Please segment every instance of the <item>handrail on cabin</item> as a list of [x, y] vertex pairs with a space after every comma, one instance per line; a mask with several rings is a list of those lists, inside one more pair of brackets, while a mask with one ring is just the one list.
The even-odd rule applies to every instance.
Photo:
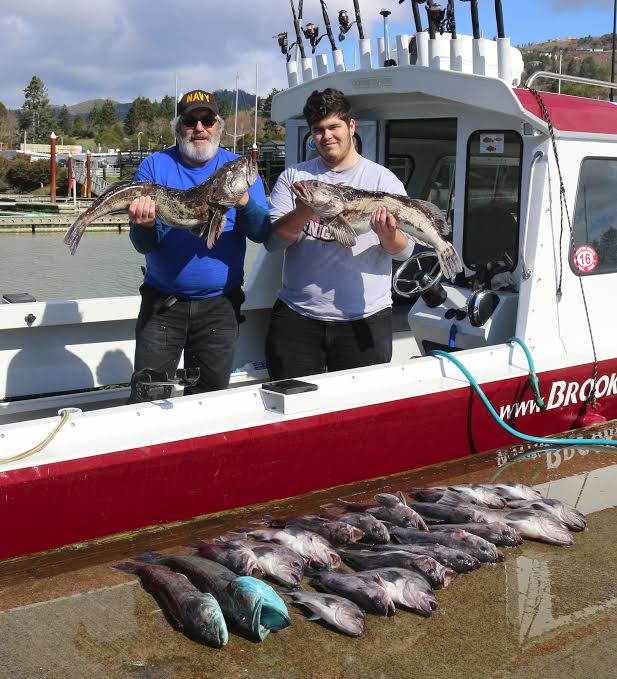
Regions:
[[608, 81], [604, 81], [583, 77], [544, 71], [537, 71], [528, 78], [525, 84], [525, 88], [531, 88], [536, 79], [543, 77], [546, 78], [592, 85], [600, 87], [606, 87], [612, 89], [617, 89], [617, 83], [613, 83]]

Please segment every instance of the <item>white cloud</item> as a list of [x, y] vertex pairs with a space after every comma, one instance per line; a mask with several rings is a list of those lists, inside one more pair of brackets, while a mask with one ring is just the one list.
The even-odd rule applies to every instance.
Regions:
[[[127, 102], [142, 94], [156, 100], [173, 93], [175, 74], [183, 90], [198, 86], [210, 89], [234, 88], [236, 72], [240, 73], [240, 87], [254, 92], [256, 61], [260, 69], [260, 94], [267, 94], [272, 88], [285, 86], [285, 62], [272, 36], [282, 30], [288, 30], [291, 43], [295, 38], [289, 5], [286, 0], [266, 0], [255, 4], [244, 0], [228, 0], [218, 3], [190, 0], [179, 0], [153, 3], [145, 0], [109, 0], [105, 3], [50, 3], [46, 0], [3, 0], [3, 17], [0, 21], [0, 70], [3, 74], [0, 90], [0, 101], [15, 109], [23, 104], [23, 90], [33, 75], [38, 75], [47, 86], [52, 103], [73, 103], [93, 97], [108, 97]], [[362, 4], [363, 22], [367, 35], [382, 21], [378, 13], [386, 0], [364, 0]], [[336, 3], [330, 2], [329, 12], [334, 31], [338, 34], [337, 11], [345, 7], [353, 18], [352, 0], [342, 0]], [[305, 21], [312, 21], [324, 28], [319, 2], [305, 2]], [[392, 20], [410, 16], [410, 8], [392, 3]]]

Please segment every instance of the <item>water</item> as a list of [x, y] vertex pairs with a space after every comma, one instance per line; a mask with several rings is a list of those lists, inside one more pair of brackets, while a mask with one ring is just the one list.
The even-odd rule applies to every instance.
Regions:
[[[488, 453], [415, 471], [166, 527], [157, 527], [119, 540], [94, 542], [79, 549], [68, 549], [0, 564], [0, 678], [95, 679], [232, 679], [250, 677], [257, 679], [408, 679], [419, 676], [428, 679], [533, 679], [613, 678], [617, 654], [617, 543], [614, 536], [617, 519], [617, 457], [601, 449], [563, 448], [517, 458], [513, 449]], [[339, 497], [363, 501], [380, 491], [389, 492], [414, 486], [497, 480], [534, 484], [543, 494], [569, 502], [588, 515], [588, 531], [574, 534], [575, 545], [567, 548], [526, 541], [520, 547], [505, 549], [506, 561], [458, 577], [447, 589], [436, 592], [441, 609], [427, 620], [399, 609], [389, 620], [368, 614], [364, 636], [353, 640], [306, 619], [297, 607], [290, 606], [293, 625], [257, 644], [230, 631], [229, 645], [219, 651], [200, 646], [169, 626], [153, 597], [143, 591], [134, 577], [112, 570], [111, 565], [150, 548], [190, 554], [185, 545], [199, 536], [207, 540], [265, 514], [285, 515], [311, 512]]]
[[[136, 295], [143, 278], [140, 267], [144, 265], [144, 257], [133, 248], [128, 236], [128, 228], [120, 232], [87, 232], [81, 241], [76, 254], [72, 257], [62, 241], [63, 232], [11, 234], [0, 234], [0, 295], [5, 293], [28, 292], [40, 301]], [[245, 265], [246, 276], [257, 254], [259, 246], [247, 241], [247, 255]]]

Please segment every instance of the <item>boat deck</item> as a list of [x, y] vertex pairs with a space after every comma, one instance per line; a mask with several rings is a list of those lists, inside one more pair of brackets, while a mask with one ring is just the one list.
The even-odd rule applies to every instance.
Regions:
[[[598, 449], [557, 449], [521, 459], [509, 448], [421, 470], [195, 520], [0, 563], [0, 678], [95, 679], [165, 679], [204, 678], [302, 679], [324, 677], [339, 679], [458, 678], [462, 677], [512, 679], [591, 676], [613, 678], [617, 652], [617, 543], [614, 536], [617, 519], [617, 459], [613, 453]], [[301, 609], [290, 605], [293, 625], [258, 644], [231, 632], [228, 646], [217, 651], [189, 640], [169, 625], [152, 597], [143, 591], [136, 578], [113, 570], [110, 565], [149, 549], [191, 553], [184, 545], [198, 537], [209, 539], [266, 514], [306, 513], [338, 498], [368, 499], [377, 491], [404, 490], [416, 485], [490, 481], [495, 479], [535, 484], [544, 494], [570, 502], [587, 514], [589, 530], [574, 535], [574, 547], [562, 548], [526, 541], [521, 547], [506, 549], [506, 561], [458, 577], [447, 589], [436, 592], [441, 609], [428, 620], [399, 609], [389, 620], [368, 615], [364, 636], [353, 640], [305, 618]], [[41, 530], [53, 530], [41, 516]]]

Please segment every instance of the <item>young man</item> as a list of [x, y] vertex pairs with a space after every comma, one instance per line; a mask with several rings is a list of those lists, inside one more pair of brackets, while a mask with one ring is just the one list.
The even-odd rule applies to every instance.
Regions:
[[[213, 249], [209, 251], [205, 241], [185, 230], [168, 227], [157, 219], [155, 201], [146, 196], [135, 199], [129, 209], [130, 237], [135, 249], [147, 256], [144, 282], [140, 289], [142, 300], [136, 328], [135, 372], [147, 367], [174, 376], [183, 350], [185, 369], [199, 368], [199, 379], [195, 387], [185, 388], [185, 394], [222, 389], [228, 386], [239, 325], [240, 307], [245, 298], [242, 290], [246, 237], [256, 242], [264, 242], [272, 231], [262, 182], [259, 177], [235, 208], [226, 213], [226, 227]], [[177, 145], [147, 157], [140, 165], [135, 176], [136, 181], [151, 181], [178, 189], [187, 189], [201, 183], [224, 164], [238, 156], [219, 147], [224, 124], [213, 95], [203, 90], [193, 90], [179, 100], [176, 117], [172, 122]], [[164, 398], [165, 388], [152, 388], [148, 394], [149, 399]], [[129, 402], [142, 400], [133, 388]]]
[[283, 283], [274, 306], [266, 342], [266, 359], [271, 379], [282, 379], [389, 362], [392, 354], [391, 289], [392, 258], [403, 260], [411, 255], [414, 245], [396, 226], [395, 218], [382, 207], [376, 209], [371, 220], [373, 231], [358, 237], [356, 245], [350, 248], [340, 245], [309, 208], [299, 202], [294, 206], [293, 183], [300, 180], [314, 179], [335, 184], [341, 183], [360, 189], [406, 195], [403, 184], [387, 169], [359, 155], [354, 145], [355, 121], [352, 117], [350, 102], [340, 91], [329, 88], [322, 92], [314, 91], [307, 101], [303, 111], [319, 156], [284, 170], [274, 187], [271, 197], [274, 232], [265, 245], [270, 250], [285, 248]]

